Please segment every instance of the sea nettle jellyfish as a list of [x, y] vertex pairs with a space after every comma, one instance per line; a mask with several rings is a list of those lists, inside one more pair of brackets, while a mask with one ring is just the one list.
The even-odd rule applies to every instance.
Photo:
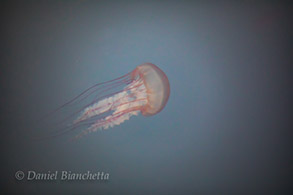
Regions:
[[72, 112], [61, 121], [58, 122], [59, 125], [66, 124], [65, 127], [58, 131], [57, 135], [82, 127], [83, 131], [76, 136], [79, 137], [90, 132], [94, 132], [100, 129], [106, 129], [122, 123], [126, 120], [129, 120], [131, 116], [137, 115], [140, 113], [144, 116], [151, 116], [160, 112], [165, 106], [168, 100], [170, 93], [170, 88], [168, 79], [165, 73], [155, 65], [150, 63], [144, 63], [144, 64], [137, 66], [133, 71], [113, 80], [97, 84], [89, 88], [70, 101], [58, 108], [53, 113], [59, 112], [75, 106], [76, 111]]

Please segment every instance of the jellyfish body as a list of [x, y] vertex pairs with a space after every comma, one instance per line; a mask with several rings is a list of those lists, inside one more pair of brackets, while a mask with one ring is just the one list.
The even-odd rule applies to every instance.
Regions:
[[56, 110], [64, 109], [77, 102], [81, 102], [86, 99], [92, 97], [92, 101], [81, 108], [62, 121], [63, 122], [75, 116], [75, 119], [67, 126], [65, 131], [72, 130], [77, 128], [86, 126], [86, 129], [81, 132], [77, 137], [79, 137], [90, 132], [96, 131], [100, 129], [106, 129], [122, 123], [127, 120], [132, 116], [137, 115], [140, 113], [144, 116], [151, 116], [160, 112], [165, 106], [168, 100], [170, 93], [170, 87], [168, 79], [164, 72], [155, 65], [150, 63], [145, 63], [138, 66], [131, 72], [121, 77], [104, 83], [97, 84], [88, 89], [69, 102], [68, 102]]

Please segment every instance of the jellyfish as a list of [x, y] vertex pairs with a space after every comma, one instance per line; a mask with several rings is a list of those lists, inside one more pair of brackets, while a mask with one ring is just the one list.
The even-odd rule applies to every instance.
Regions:
[[[105, 82], [97, 84], [89, 88], [68, 102], [52, 112], [55, 113], [73, 106], [78, 108], [72, 113], [57, 123], [62, 124], [67, 123], [66, 127], [59, 131], [59, 133], [64, 133], [81, 127], [84, 129], [76, 137], [80, 137], [86, 134], [100, 130], [105, 130], [120, 124], [127, 120], [129, 120], [131, 116], [136, 116], [140, 113], [144, 116], [151, 116], [160, 112], [166, 106], [170, 93], [170, 88], [169, 81], [165, 73], [157, 66], [151, 63], [145, 63], [138, 66], [132, 71], [118, 78]], [[72, 121], [68, 124], [68, 120]]]

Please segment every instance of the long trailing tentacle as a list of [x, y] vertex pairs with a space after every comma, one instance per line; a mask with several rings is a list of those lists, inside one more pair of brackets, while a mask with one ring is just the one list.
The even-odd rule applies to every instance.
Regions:
[[[75, 130], [81, 128], [86, 127], [76, 138], [78, 138], [87, 133], [96, 131], [99, 129], [106, 129], [122, 123], [133, 115], [137, 115], [142, 108], [147, 102], [147, 92], [142, 79], [138, 77], [133, 79], [129, 73], [123, 76], [108, 82], [104, 82], [105, 86], [97, 85], [102, 87], [93, 87], [89, 88], [73, 99], [69, 102], [61, 106], [56, 112], [63, 110], [74, 104], [79, 103], [90, 97], [91, 97], [91, 101], [83, 106], [80, 107], [72, 113], [56, 123], [55, 124], [58, 128], [48, 136], [44, 138], [53, 138]], [[70, 123], [65, 123], [74, 117], [76, 118]], [[117, 88], [124, 86], [121, 90]]]
[[[96, 84], [90, 87], [69, 101], [59, 107], [48, 113], [36, 121], [35, 125], [39, 128], [48, 128], [55, 129], [49, 137], [53, 137], [51, 135], [60, 134], [70, 126], [68, 123], [71, 119], [79, 113], [85, 108], [92, 104], [93, 100], [97, 101], [101, 99], [106, 98], [122, 90], [119, 89], [126, 86], [132, 82], [131, 73], [127, 73], [127, 74], [112, 80]], [[70, 114], [66, 116], [66, 112], [71, 112]], [[78, 109], [72, 112], [73, 109]], [[112, 91], [112, 93], [108, 92]], [[54, 120], [55, 118], [55, 122], [53, 122]], [[78, 127], [73, 127], [76, 128]]]
[[[110, 86], [105, 84], [110, 84], [111, 87], [111, 82], [113, 85], [113, 82], [118, 81], [118, 82], [116, 83], [121, 83], [119, 80], [127, 78], [129, 79], [131, 75], [131, 73], [128, 73], [124, 75], [115, 79], [110, 80], [105, 82], [99, 83], [96, 84], [88, 88], [78, 95], [69, 101], [65, 103], [57, 108], [48, 113], [41, 118], [40, 121], [47, 118], [51, 116], [55, 113], [59, 111], [65, 107], [74, 103], [75, 102], [84, 100], [87, 97], [93, 93], [98, 91], [100, 89], [104, 89], [104, 87], [108, 87]], [[104, 86], [105, 85], [107, 86]]]

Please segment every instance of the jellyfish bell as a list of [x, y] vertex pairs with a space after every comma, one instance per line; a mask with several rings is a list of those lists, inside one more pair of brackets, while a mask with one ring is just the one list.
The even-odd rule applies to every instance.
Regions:
[[165, 73], [157, 66], [151, 63], [145, 63], [136, 67], [133, 71], [115, 79], [105, 82], [97, 84], [89, 88], [71, 100], [55, 110], [53, 114], [70, 108], [74, 105], [77, 105], [78, 109], [74, 111], [68, 116], [57, 123], [61, 125], [59, 126], [66, 125], [54, 135], [58, 135], [80, 128], [84, 130], [75, 137], [79, 137], [85, 134], [96, 131], [100, 129], [106, 129], [122, 123], [126, 120], [129, 120], [131, 116], [137, 115], [140, 113], [144, 116], [151, 116], [157, 114], [166, 106], [170, 93], [170, 87], [168, 79]]
[[132, 78], [134, 78], [138, 77], [142, 79], [144, 84], [146, 88], [147, 98], [147, 104], [142, 107], [140, 111], [141, 111], [142, 115], [147, 116], [151, 116], [156, 114], [162, 110], [165, 106], [168, 100], [170, 93], [170, 88], [169, 81], [167, 77], [163, 71], [155, 65], [150, 63], [146, 63], [136, 67], [136, 68], [132, 73]]

